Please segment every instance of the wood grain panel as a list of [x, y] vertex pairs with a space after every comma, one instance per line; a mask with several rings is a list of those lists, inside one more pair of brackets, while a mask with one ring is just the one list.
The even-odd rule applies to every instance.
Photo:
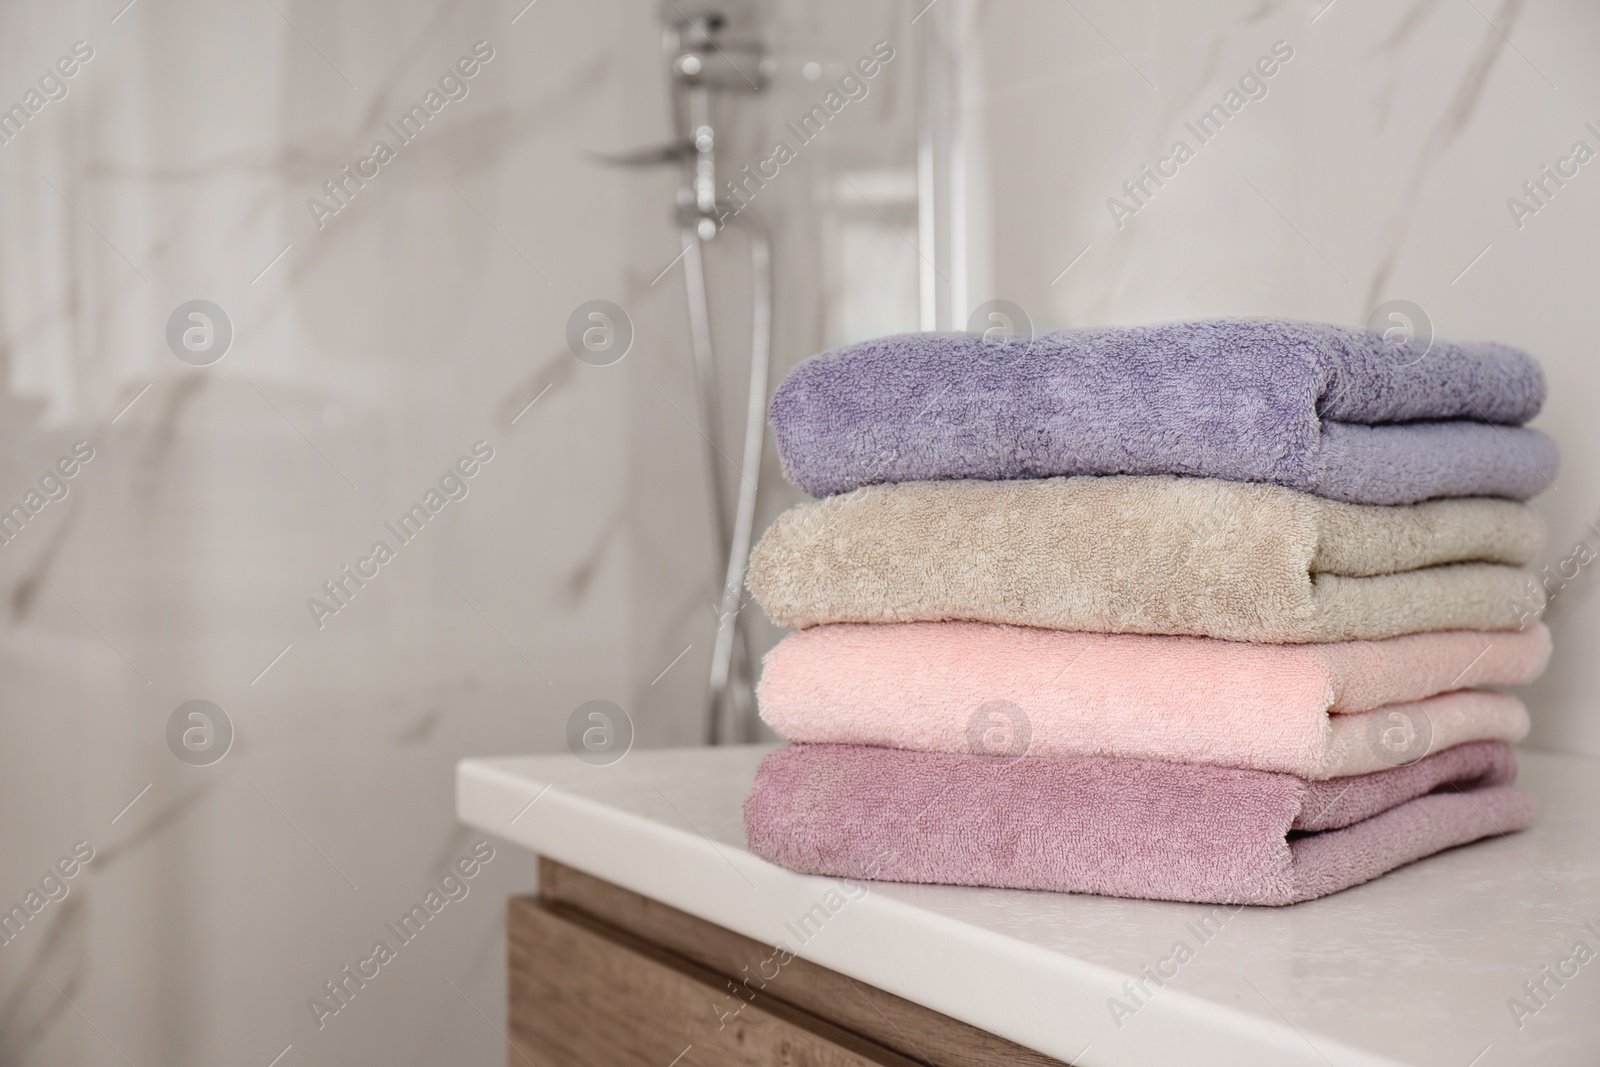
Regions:
[[569, 909], [528, 898], [513, 898], [508, 904], [510, 1065], [514, 1067], [825, 1067], [914, 1067], [914, 1061], [775, 1000], [747, 1006], [733, 1017], [720, 1017], [712, 1008], [720, 999], [721, 976]]
[[752, 1007], [777, 1001], [833, 1023], [929, 1067], [989, 1067], [1000, 1064], [1022, 1067], [1066, 1067], [1057, 1060], [804, 959], [792, 958], [777, 969], [773, 964], [774, 948], [557, 862], [540, 858], [540, 897], [547, 903], [581, 913], [719, 975], [717, 1011], [746, 1013], [737, 1006], [747, 1001]]

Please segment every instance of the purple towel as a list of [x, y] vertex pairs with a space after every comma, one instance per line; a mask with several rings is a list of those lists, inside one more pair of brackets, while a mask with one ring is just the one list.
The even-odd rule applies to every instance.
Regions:
[[1209, 903], [1284, 905], [1339, 891], [1446, 848], [1524, 828], [1532, 821], [1533, 799], [1514, 785], [1517, 765], [1508, 745], [1474, 741], [1407, 765], [1371, 774], [1316, 782], [1281, 773], [1141, 760], [1091, 757], [1002, 759], [979, 755], [926, 753], [850, 745], [792, 745], [773, 752], [761, 764], [744, 809], [748, 848], [759, 857], [806, 873], [907, 882], [990, 886]]
[[1372, 332], [1335, 326], [1264, 320], [1223, 320], [1055, 333], [995, 346], [974, 335], [911, 334], [878, 339], [817, 355], [796, 367], [773, 397], [771, 414], [785, 474], [814, 496], [828, 496], [867, 484], [952, 479], [1000, 480], [1082, 474], [1178, 474], [1274, 483], [1349, 503], [1404, 504], [1448, 496], [1494, 496], [1525, 500], [1550, 485], [1558, 464], [1557, 448], [1545, 434], [1519, 426], [1538, 413], [1546, 391], [1540, 367], [1531, 357], [1506, 345], [1435, 342], [1426, 351], [1392, 346]]

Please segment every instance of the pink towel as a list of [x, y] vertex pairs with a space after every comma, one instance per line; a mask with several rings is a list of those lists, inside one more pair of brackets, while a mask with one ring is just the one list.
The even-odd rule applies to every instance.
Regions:
[[767, 655], [758, 692], [762, 718], [781, 736], [795, 742], [862, 744], [930, 752], [1148, 758], [1280, 771], [1315, 780], [1372, 772], [1471, 740], [1518, 741], [1528, 732], [1528, 715], [1520, 700], [1504, 694], [1453, 689], [1529, 682], [1543, 670], [1550, 653], [1550, 633], [1539, 623], [1522, 632], [1437, 631], [1376, 641], [1291, 645], [1240, 643], [1191, 637], [1082, 633], [964, 622], [822, 625], [791, 634]]
[[1288, 774], [1167, 762], [1093, 757], [1013, 760], [846, 745], [794, 745], [775, 751], [762, 762], [744, 808], [748, 848], [762, 858], [806, 873], [907, 882], [990, 886], [1196, 902], [1283, 905], [1336, 892], [1443, 849], [1526, 827], [1533, 816], [1533, 798], [1514, 786], [1516, 760], [1504, 743], [1480, 742], [1454, 747], [1406, 766], [1332, 781], [1310, 782]]

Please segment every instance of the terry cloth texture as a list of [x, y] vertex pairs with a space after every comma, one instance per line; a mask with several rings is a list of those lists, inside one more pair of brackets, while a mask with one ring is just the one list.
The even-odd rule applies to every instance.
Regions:
[[1196, 635], [1243, 641], [1312, 642], [1377, 639], [1415, 632], [1456, 629], [1511, 630], [1522, 624], [1528, 576], [1516, 568], [1532, 559], [1543, 544], [1543, 523], [1528, 506], [1482, 497], [1391, 507], [1344, 504], [1275, 486], [1179, 477], [1081, 477], [1003, 482], [955, 481], [872, 486], [790, 508], [771, 525], [752, 555], [747, 586], [776, 624], [799, 628], [833, 622], [873, 623], [962, 620], [1098, 632]]
[[805, 873], [892, 881], [985, 886], [1197, 902], [1281, 905], [1327, 895], [1446, 848], [1526, 827], [1533, 814], [1532, 797], [1514, 786], [1516, 760], [1504, 744], [1482, 742], [1454, 747], [1408, 766], [1316, 784], [1287, 774], [1153, 761], [1095, 758], [1002, 760], [983, 756], [909, 752], [863, 746], [803, 745], [781, 748], [763, 760], [744, 808], [748, 848], [762, 858]]
[[1411, 635], [1375, 642], [1281, 645], [1228, 642], [1191, 637], [1091, 634], [974, 623], [946, 622], [881, 625], [836, 624], [791, 633], [767, 654], [757, 692], [762, 719], [788, 741], [872, 745], [931, 752], [1147, 758], [1286, 772], [1313, 780], [1364, 774], [1472, 740], [1520, 741], [1528, 731], [1528, 714], [1519, 699], [1468, 687], [1527, 683], [1538, 676], [1550, 657], [1550, 632], [1540, 623], [1518, 633], [1457, 631]]
[[1540, 367], [1530, 356], [1504, 345], [1432, 342], [1431, 347], [1393, 346], [1372, 332], [1334, 326], [1269, 320], [1227, 320], [1074, 331], [992, 345], [976, 335], [913, 334], [882, 338], [823, 353], [796, 366], [774, 395], [771, 416], [785, 474], [813, 496], [831, 495], [868, 484], [949, 479], [1003, 480], [1077, 474], [1181, 474], [1284, 485], [1333, 499], [1370, 504], [1401, 504], [1452, 496], [1500, 496], [1523, 501], [1552, 484], [1559, 456], [1551, 438], [1520, 425], [1538, 413], [1546, 391]]

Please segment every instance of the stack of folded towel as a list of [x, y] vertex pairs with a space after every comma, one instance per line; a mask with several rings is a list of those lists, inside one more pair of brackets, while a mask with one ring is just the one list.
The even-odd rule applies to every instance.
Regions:
[[993, 344], [971, 335], [905, 335], [834, 350], [799, 365], [777, 392], [771, 413], [786, 475], [820, 499], [789, 510], [771, 526], [751, 558], [749, 589], [777, 624], [799, 628], [768, 655], [758, 693], [763, 719], [791, 744], [765, 759], [744, 809], [749, 846], [760, 856], [806, 873], [1224, 903], [1285, 904], [1333, 893], [1445, 848], [1525, 827], [1533, 815], [1509, 746], [1527, 733], [1527, 711], [1514, 696], [1486, 688], [1534, 679], [1551, 652], [1543, 625], [1523, 626], [1524, 566], [1541, 550], [1543, 525], [1524, 501], [1552, 482], [1558, 455], [1551, 439], [1526, 426], [1545, 396], [1540, 367], [1521, 351], [1494, 344], [1395, 345], [1370, 332], [1254, 319], [1092, 330]]

